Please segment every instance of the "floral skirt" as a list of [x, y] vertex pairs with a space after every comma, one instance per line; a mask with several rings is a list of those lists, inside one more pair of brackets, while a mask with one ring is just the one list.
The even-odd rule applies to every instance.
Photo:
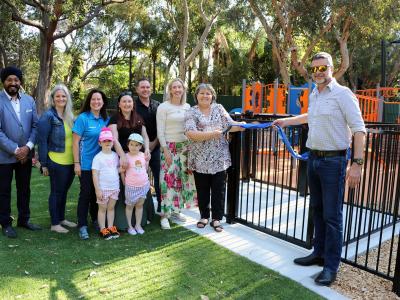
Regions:
[[172, 162], [170, 166], [167, 166], [163, 152], [161, 150], [160, 190], [161, 188], [161, 212], [168, 216], [173, 212], [179, 212], [180, 209], [185, 208], [190, 208], [197, 205], [197, 195], [192, 171], [187, 168], [188, 163], [187, 159], [188, 149], [188, 142], [166, 142], [172, 157]]

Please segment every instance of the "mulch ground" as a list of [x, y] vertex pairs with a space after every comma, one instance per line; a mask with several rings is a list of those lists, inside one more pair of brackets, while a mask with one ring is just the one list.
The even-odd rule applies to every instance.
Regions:
[[[386, 299], [384, 300], [400, 299], [396, 294], [392, 292], [392, 282], [377, 276], [344, 263], [342, 263], [340, 269], [337, 280], [331, 287], [340, 293], [352, 299]], [[389, 259], [391, 244], [390, 240], [382, 244], [379, 255], [379, 265], [378, 269], [382, 272], [387, 272], [389, 263]], [[376, 264], [378, 257], [378, 247], [368, 252], [368, 267], [372, 268], [376, 268]], [[397, 253], [397, 246], [398, 236], [395, 236], [392, 257], [390, 263], [390, 273], [392, 276], [395, 268], [395, 261]], [[365, 264], [366, 255], [365, 254], [358, 257], [358, 263]]]

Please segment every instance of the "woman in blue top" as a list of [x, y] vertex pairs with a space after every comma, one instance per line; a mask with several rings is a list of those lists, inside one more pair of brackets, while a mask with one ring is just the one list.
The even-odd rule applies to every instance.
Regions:
[[72, 102], [70, 94], [66, 86], [62, 84], [58, 84], [52, 90], [49, 97], [49, 109], [43, 113], [38, 123], [38, 145], [39, 159], [44, 176], [50, 176], [50, 193], [48, 201], [51, 220], [51, 230], [60, 233], [66, 233], [69, 231], [63, 226], [72, 227], [76, 227], [76, 224], [65, 219], [65, 210], [67, 194], [75, 176], [74, 171], [72, 147], [72, 130], [74, 116], [72, 110]]
[[78, 219], [79, 235], [81, 239], [89, 239], [87, 227], [87, 216], [90, 207], [90, 214], [94, 225], [97, 224], [97, 209], [96, 196], [92, 178], [92, 162], [95, 155], [100, 151], [100, 147], [98, 143], [98, 139], [101, 129], [108, 125], [108, 119], [106, 111], [107, 101], [106, 95], [102, 91], [94, 89], [89, 92], [73, 127], [73, 145], [74, 167], [75, 174], [80, 177], [80, 191], [77, 211]]

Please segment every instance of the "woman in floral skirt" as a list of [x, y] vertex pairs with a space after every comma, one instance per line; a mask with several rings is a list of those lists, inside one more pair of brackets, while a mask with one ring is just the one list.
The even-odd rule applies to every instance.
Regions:
[[184, 133], [185, 112], [191, 107], [186, 102], [186, 91], [184, 83], [181, 79], [177, 78], [170, 81], [167, 87], [167, 94], [166, 101], [159, 106], [157, 112], [157, 132], [159, 141], [162, 149], [161, 154], [160, 186], [161, 190], [161, 229], [170, 229], [169, 218], [175, 219], [179, 221], [185, 221], [184, 216], [179, 212], [183, 208], [189, 208], [197, 204], [197, 197], [192, 173], [187, 167], [188, 140]]

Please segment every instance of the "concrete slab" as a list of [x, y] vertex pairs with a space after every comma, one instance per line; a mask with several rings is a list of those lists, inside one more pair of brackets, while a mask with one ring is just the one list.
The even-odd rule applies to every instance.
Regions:
[[331, 300], [349, 299], [330, 288], [316, 285], [314, 281], [315, 276], [321, 271], [321, 267], [314, 266], [310, 267], [304, 267], [298, 266], [293, 263], [293, 259], [300, 256], [308, 255], [310, 251], [273, 237], [240, 224], [223, 224], [225, 230], [221, 233], [217, 233], [209, 226], [203, 229], [196, 228], [196, 223], [199, 218], [199, 214], [197, 210], [186, 210], [182, 212], [187, 218], [186, 222], [176, 222], [180, 225], [201, 235], [226, 248], [257, 263], [275, 271], [299, 283], [307, 288], [324, 297]]

